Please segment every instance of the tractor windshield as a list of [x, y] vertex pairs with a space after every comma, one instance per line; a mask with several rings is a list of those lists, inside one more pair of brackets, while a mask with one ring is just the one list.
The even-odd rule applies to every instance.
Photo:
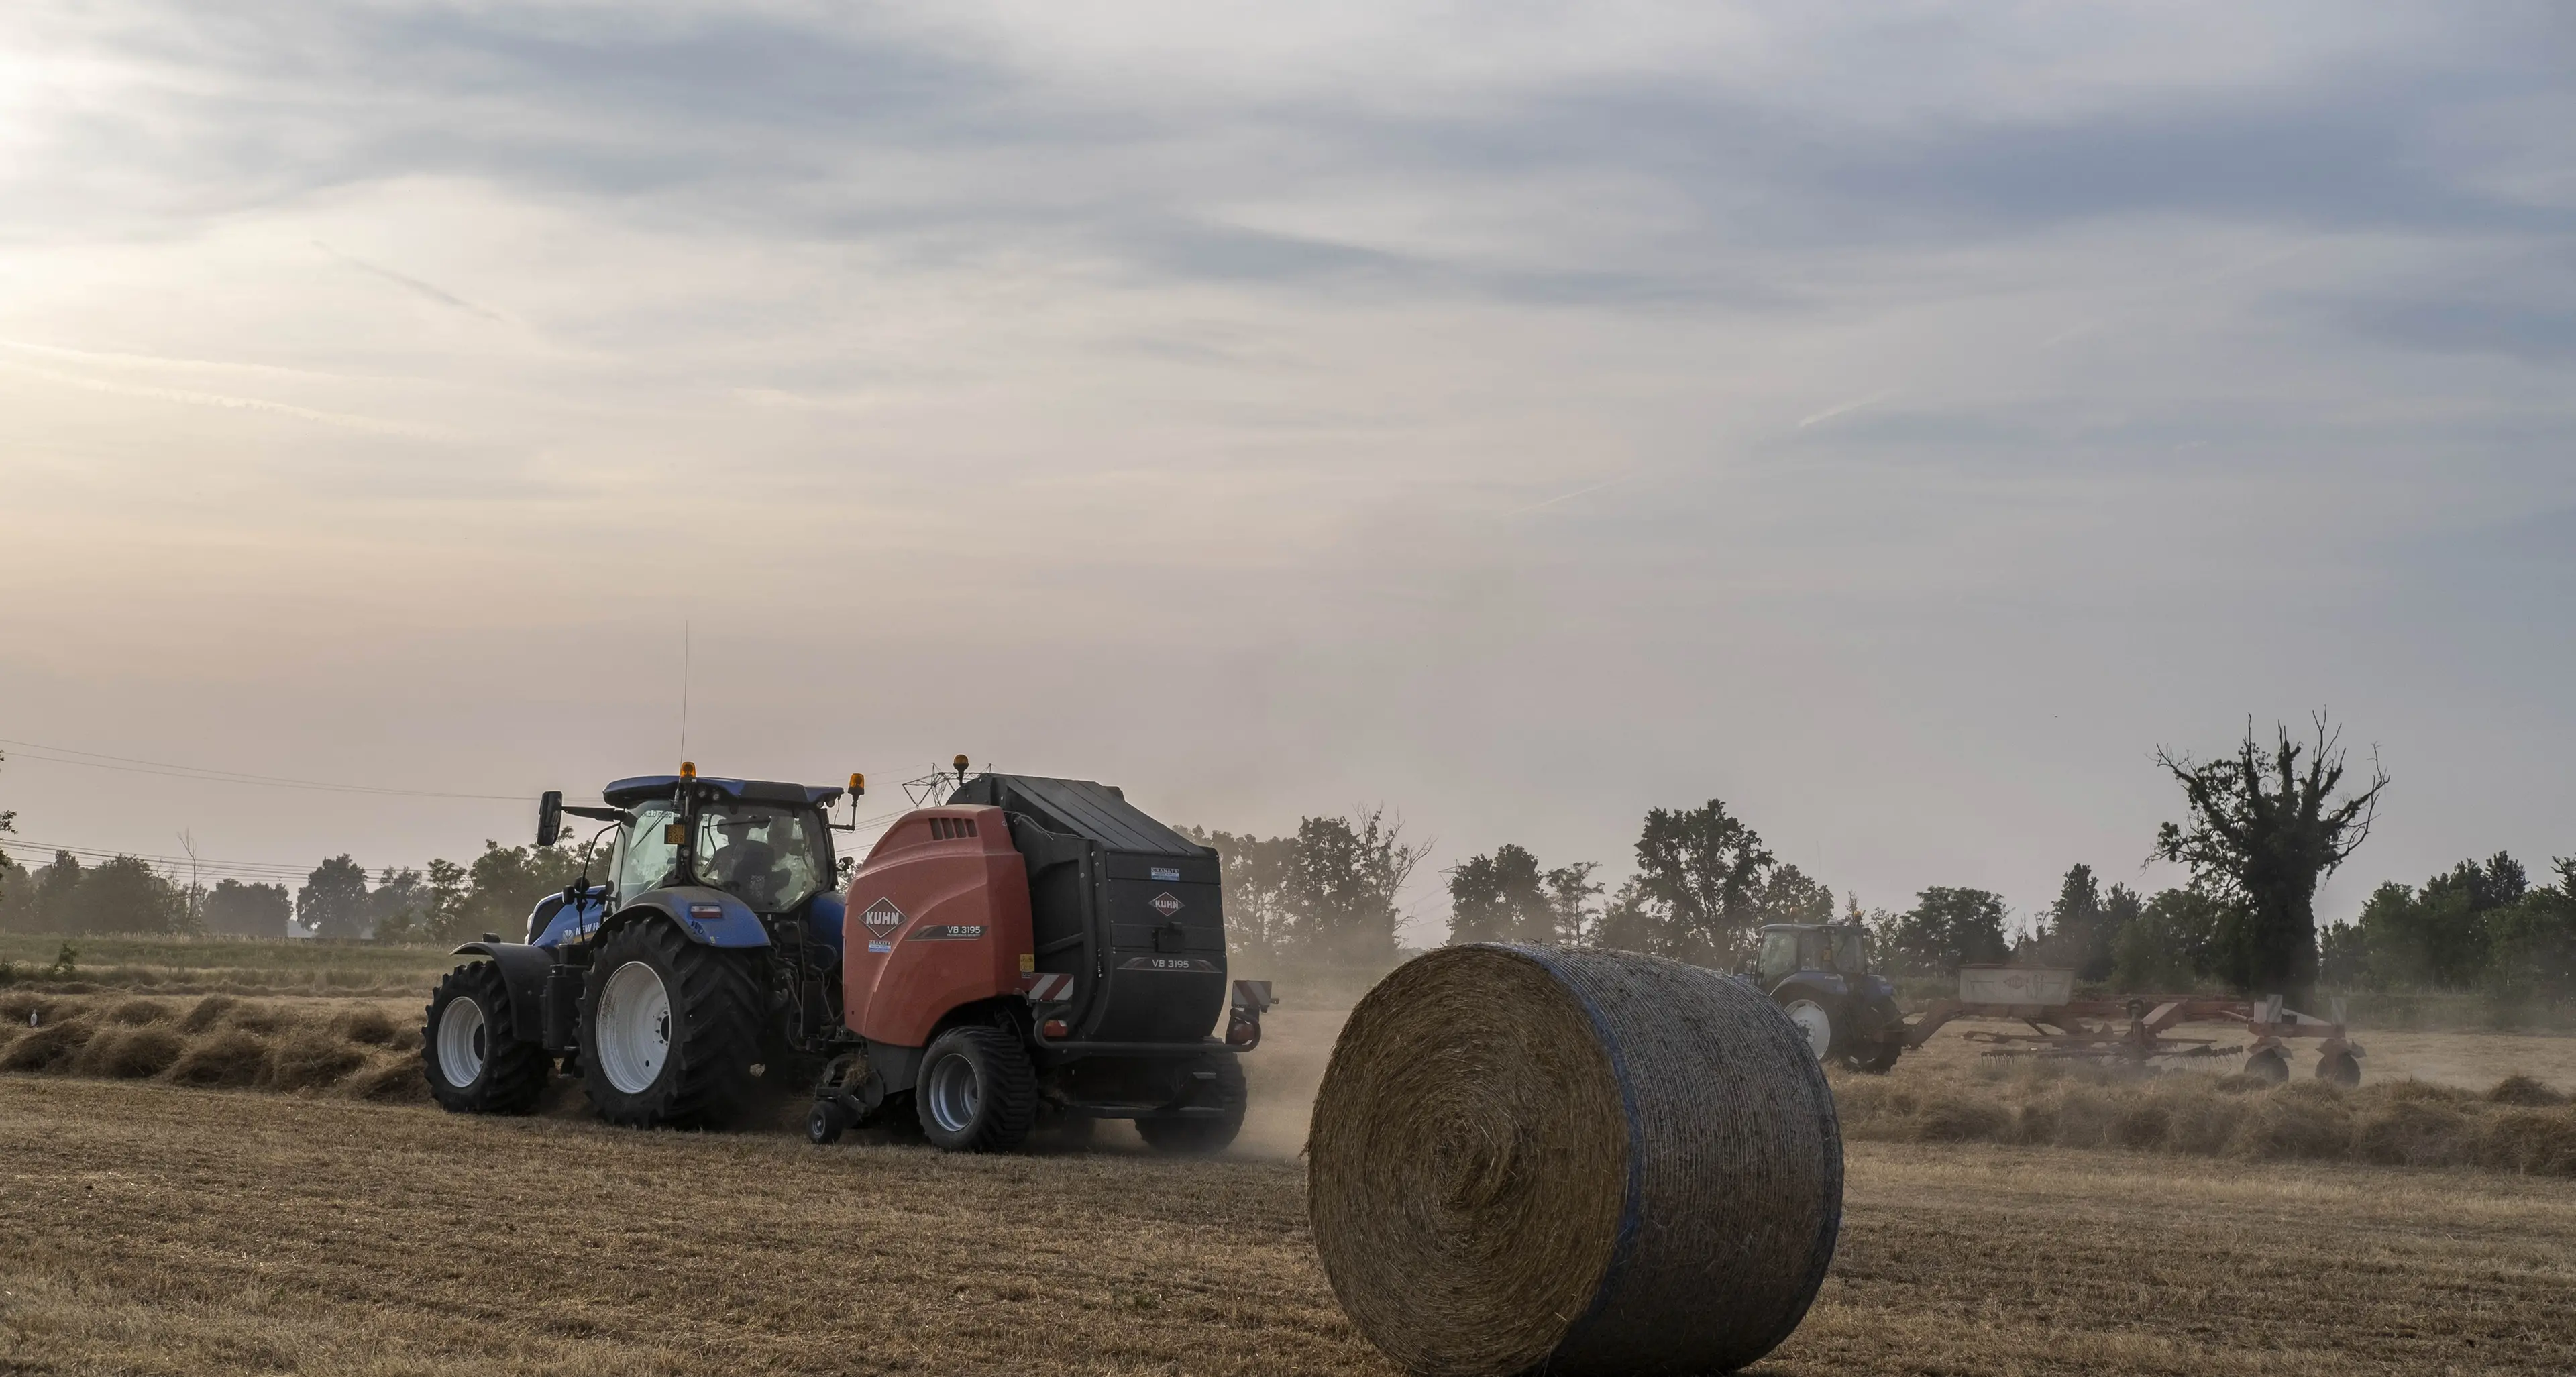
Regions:
[[627, 901], [646, 892], [673, 883], [679, 850], [671, 831], [678, 824], [678, 814], [670, 801], [648, 801], [635, 808], [635, 817], [619, 837], [612, 866], [616, 893]]
[[781, 913], [792, 909], [817, 893], [832, 869], [820, 815], [810, 810], [751, 803], [727, 802], [708, 806], [699, 816], [692, 866], [700, 882], [730, 893], [758, 912]]
[[1762, 932], [1757, 970], [1766, 986], [1778, 984], [1800, 968], [1798, 932], [1788, 929], [1767, 929]]

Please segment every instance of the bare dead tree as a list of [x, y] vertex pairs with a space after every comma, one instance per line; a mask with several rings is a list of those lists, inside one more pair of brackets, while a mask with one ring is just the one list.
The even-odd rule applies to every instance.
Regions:
[[2375, 820], [2376, 805], [2389, 780], [2373, 752], [2368, 787], [2341, 794], [2348, 768], [2338, 729], [2322, 710], [2313, 717], [2314, 740], [2294, 741], [2283, 724], [2270, 745], [2258, 742], [2250, 719], [2237, 753], [2204, 763], [2160, 746], [2155, 759], [2183, 788], [2190, 811], [2189, 824], [2166, 823], [2159, 829], [2154, 856], [2190, 867], [2196, 886], [2233, 902], [2237, 914], [2220, 941], [2230, 977], [2249, 992], [2280, 992], [2301, 1000], [2313, 989], [2319, 965], [2313, 900], [2319, 884], [2364, 843]]

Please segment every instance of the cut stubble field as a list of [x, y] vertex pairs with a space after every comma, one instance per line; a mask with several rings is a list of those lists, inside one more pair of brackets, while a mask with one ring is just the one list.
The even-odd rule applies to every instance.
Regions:
[[[261, 1369], [361, 1373], [1027, 1372], [1390, 1373], [1336, 1309], [1306, 1232], [1298, 1142], [1337, 1015], [1287, 1009], [1254, 1057], [1256, 1106], [1243, 1147], [1215, 1162], [1155, 1159], [1110, 1134], [1102, 1151], [972, 1159], [887, 1142], [816, 1149], [785, 1133], [710, 1135], [618, 1132], [564, 1109], [522, 1121], [451, 1118], [427, 1106], [56, 1077], [0, 1076], [0, 1373], [107, 1373]], [[2232, 1162], [2114, 1151], [1857, 1141], [1849, 1149], [1848, 1215], [1833, 1272], [1805, 1326], [1758, 1370], [1775, 1373], [2562, 1373], [2576, 1369], [2576, 1184], [2494, 1172]]]

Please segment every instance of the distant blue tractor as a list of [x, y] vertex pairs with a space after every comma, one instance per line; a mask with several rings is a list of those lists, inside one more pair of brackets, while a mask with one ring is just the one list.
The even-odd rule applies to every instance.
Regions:
[[1758, 954], [1746, 972], [1805, 1033], [1819, 1061], [1838, 1061], [1859, 1071], [1882, 1072], [1892, 1069], [1908, 1045], [1908, 1033], [1891, 983], [1870, 969], [1868, 933], [1858, 924], [1776, 924], [1760, 927]]

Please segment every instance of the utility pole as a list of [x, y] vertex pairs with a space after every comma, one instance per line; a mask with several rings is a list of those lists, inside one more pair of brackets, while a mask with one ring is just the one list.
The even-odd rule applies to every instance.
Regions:
[[183, 850], [190, 860], [191, 869], [190, 882], [186, 891], [189, 927], [196, 932], [203, 932], [203, 890], [200, 880], [200, 865], [190, 830], [181, 830], [178, 835]]

